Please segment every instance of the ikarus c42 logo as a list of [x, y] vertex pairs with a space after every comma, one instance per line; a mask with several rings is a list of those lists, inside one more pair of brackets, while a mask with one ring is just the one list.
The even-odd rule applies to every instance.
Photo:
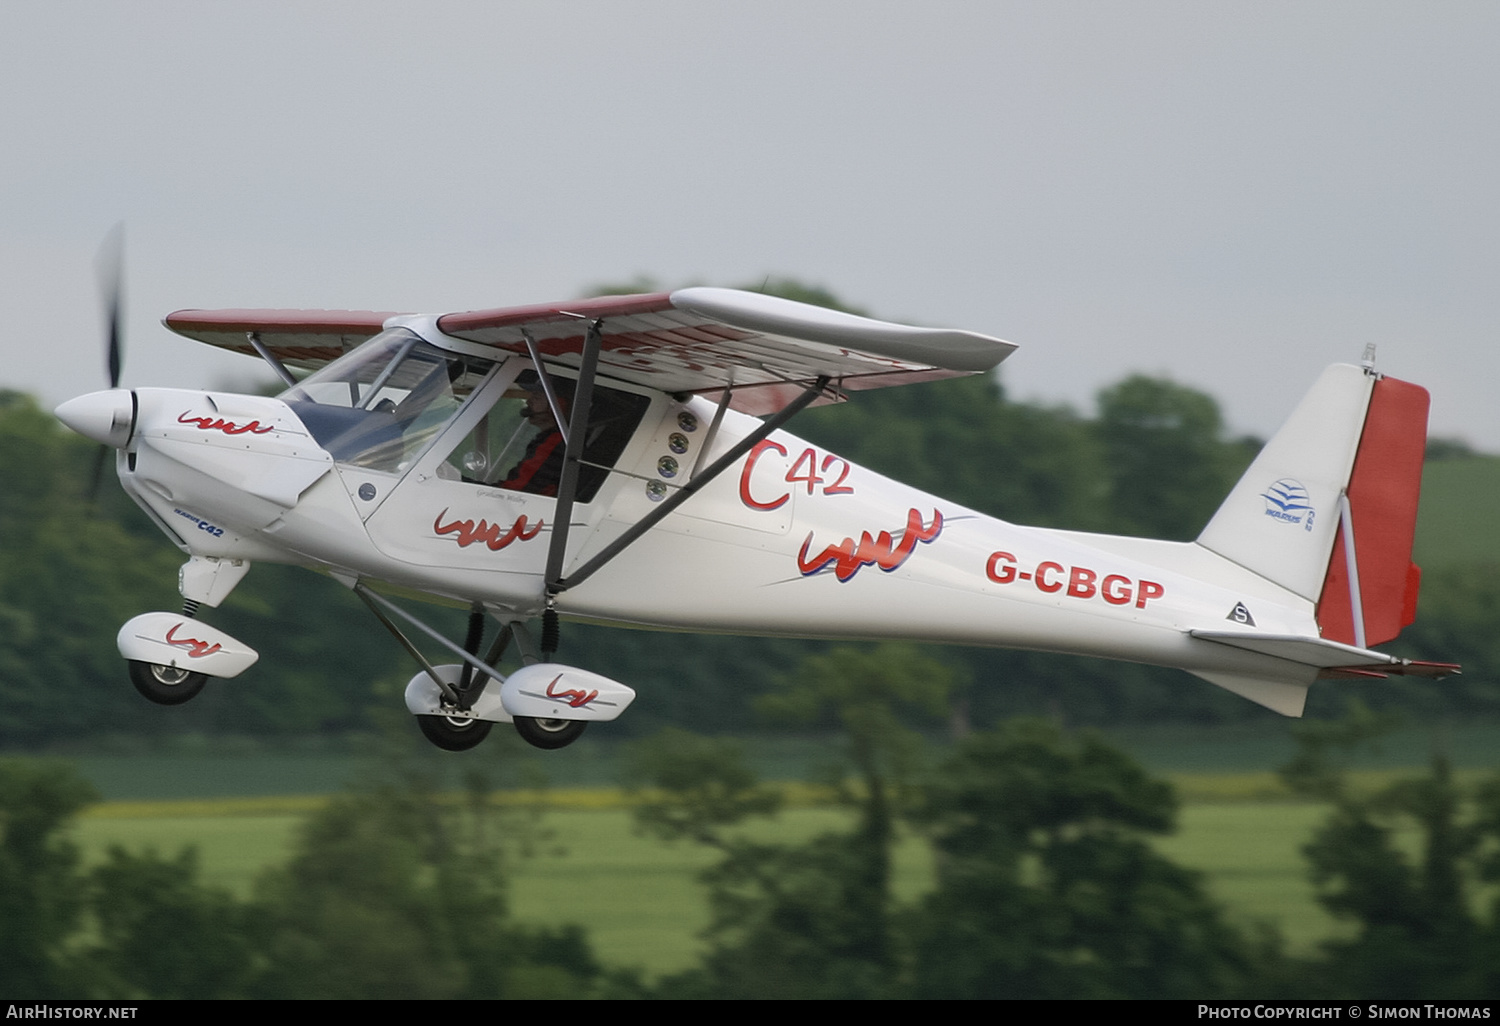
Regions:
[[1296, 479], [1283, 478], [1273, 482], [1261, 496], [1265, 502], [1265, 514], [1269, 517], [1288, 524], [1302, 524], [1306, 530], [1311, 530], [1315, 513], [1308, 490]]

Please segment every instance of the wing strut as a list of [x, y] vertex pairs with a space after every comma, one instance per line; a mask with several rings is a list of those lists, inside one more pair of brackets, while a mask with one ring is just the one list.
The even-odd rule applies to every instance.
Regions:
[[568, 425], [560, 411], [560, 406], [554, 384], [542, 361], [536, 341], [529, 330], [522, 328], [521, 333], [533, 365], [553, 414], [554, 419], [566, 445], [570, 436]]
[[[545, 569], [547, 608], [551, 613], [555, 595], [561, 590], [560, 581], [573, 507], [576, 496], [580, 462], [587, 434], [594, 379], [600, 357], [603, 320], [591, 321], [586, 332], [579, 376], [576, 384], [568, 429], [563, 468], [558, 487], [554, 524]], [[544, 625], [544, 636], [551, 635]]]
[[260, 338], [260, 333], [255, 331], [247, 331], [246, 340], [260, 357], [271, 367], [288, 387], [292, 387], [298, 384], [297, 380]]
[[731, 372], [731, 380], [724, 390], [690, 476], [695, 479], [701, 471], [704, 463], [720, 428], [725, 412], [729, 407], [732, 400], [733, 390], [733, 376]]
[[[502, 655], [518, 624], [503, 623], [501, 631], [484, 659], [450, 641], [424, 622], [371, 590], [361, 581], [356, 580], [351, 586], [353, 591], [422, 668], [442, 693], [445, 700], [460, 709], [469, 710], [489, 679], [504, 681], [504, 676], [493, 665]], [[467, 688], [456, 689], [442, 680], [433, 665], [380, 607], [396, 614], [460, 658], [481, 676], [475, 677]]]

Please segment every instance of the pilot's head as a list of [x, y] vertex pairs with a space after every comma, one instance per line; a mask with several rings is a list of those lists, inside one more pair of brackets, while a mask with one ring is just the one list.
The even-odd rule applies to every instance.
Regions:
[[[522, 382], [520, 387], [526, 391], [525, 405], [521, 412], [521, 417], [540, 429], [555, 426], [552, 410], [540, 381], [534, 378], [529, 381]], [[566, 417], [570, 415], [574, 384], [573, 380], [553, 377], [552, 380], [561, 416]]]

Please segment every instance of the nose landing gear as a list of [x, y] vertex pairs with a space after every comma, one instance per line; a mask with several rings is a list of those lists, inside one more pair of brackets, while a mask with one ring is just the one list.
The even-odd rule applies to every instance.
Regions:
[[188, 613], [148, 612], [133, 618], [120, 628], [117, 638], [118, 651], [127, 661], [131, 682], [141, 695], [155, 704], [170, 706], [183, 704], [200, 694], [208, 678], [233, 678], [258, 661], [258, 653], [222, 631], [195, 619]]

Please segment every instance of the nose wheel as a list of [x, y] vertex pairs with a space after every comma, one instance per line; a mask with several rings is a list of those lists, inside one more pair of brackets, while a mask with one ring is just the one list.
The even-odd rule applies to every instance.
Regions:
[[126, 659], [130, 681], [141, 696], [155, 704], [167, 706], [180, 705], [197, 697], [210, 677], [219, 680], [234, 678], [257, 661], [258, 653], [224, 632], [193, 618], [197, 603], [185, 602], [184, 613], [154, 611], [135, 616], [121, 627], [116, 639], [119, 652]]
[[207, 675], [182, 668], [131, 660], [128, 664], [132, 684], [143, 697], [156, 704], [168, 706], [182, 704], [197, 696], [206, 684]]

